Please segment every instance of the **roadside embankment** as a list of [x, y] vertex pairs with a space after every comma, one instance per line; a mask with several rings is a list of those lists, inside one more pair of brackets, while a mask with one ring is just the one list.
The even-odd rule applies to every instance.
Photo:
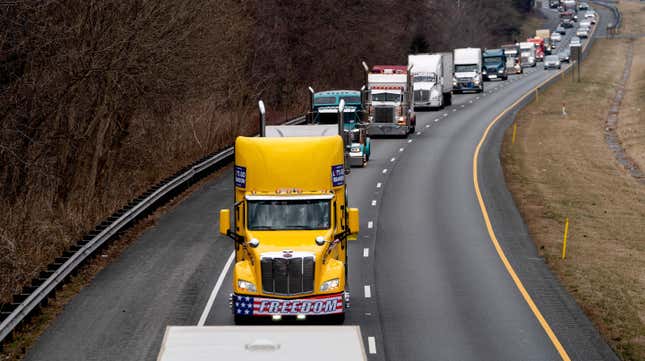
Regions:
[[[516, 121], [518, 125], [515, 145], [511, 141], [513, 126], [507, 132], [501, 154], [507, 183], [533, 238], [545, 260], [623, 360], [645, 360], [645, 221], [645, 187], [619, 163], [605, 141], [605, 125], [618, 85], [622, 78], [630, 39], [603, 39], [596, 42], [582, 68], [582, 81], [573, 83], [569, 76], [548, 89], [535, 101], [518, 114]], [[625, 97], [619, 112], [618, 131], [627, 152], [641, 163], [645, 147], [645, 129], [640, 111], [645, 94], [639, 86], [645, 76], [642, 57], [645, 50], [642, 44], [635, 46], [631, 77], [627, 84]], [[635, 13], [622, 7], [637, 5], [620, 2], [622, 14], [641, 14], [624, 18], [625, 30], [644, 21], [643, 12]], [[562, 259], [562, 246], [565, 217], [570, 223], [566, 259]], [[566, 116], [562, 111], [563, 104], [566, 108]]]

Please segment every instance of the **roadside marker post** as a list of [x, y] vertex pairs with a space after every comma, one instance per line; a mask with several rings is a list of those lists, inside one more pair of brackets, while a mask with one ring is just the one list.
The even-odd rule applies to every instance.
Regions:
[[567, 238], [568, 234], [569, 222], [568, 218], [569, 217], [565, 218], [565, 226], [564, 233], [562, 250], [562, 254], [561, 258], [564, 259], [566, 258], [566, 252]]
[[566, 117], [567, 113], [566, 112], [566, 105], [563, 101], [562, 106], [562, 116], [565, 117]]
[[535, 90], [535, 97], [536, 103], [539, 103], [539, 87], [536, 87]]
[[515, 143], [517, 130], [517, 121], [515, 121], [513, 126], [512, 141], [512, 145], [516, 144]]

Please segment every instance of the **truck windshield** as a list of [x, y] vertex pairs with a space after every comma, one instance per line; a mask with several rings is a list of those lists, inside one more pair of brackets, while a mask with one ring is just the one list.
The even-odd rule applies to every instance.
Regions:
[[346, 104], [348, 105], [352, 105], [361, 104], [361, 100], [360, 96], [342, 96], [341, 99], [344, 99]]
[[382, 101], [399, 102], [402, 96], [398, 93], [391, 93], [385, 92], [383, 93], [372, 93], [372, 101]]
[[428, 74], [424, 75], [418, 75], [414, 76], [413, 81], [414, 82], [432, 82], [432, 83], [436, 82], [436, 75], [434, 74]]
[[[327, 125], [338, 124], [338, 113], [315, 113], [314, 118], [314, 123]], [[360, 121], [359, 115], [355, 112], [343, 112], [343, 123], [352, 123]]]
[[495, 57], [485, 57], [484, 59], [484, 63], [488, 64], [501, 63], [502, 61], [502, 57], [497, 56]]
[[455, 64], [454, 70], [456, 73], [469, 72], [476, 72], [478, 69], [478, 65], [476, 64]]
[[248, 230], [322, 230], [331, 228], [330, 221], [331, 217], [330, 200], [322, 200], [317, 199], [313, 200], [258, 200], [248, 201]]
[[331, 96], [329, 97], [318, 97], [314, 99], [314, 105], [334, 105], [338, 103], [336, 99], [336, 97]]

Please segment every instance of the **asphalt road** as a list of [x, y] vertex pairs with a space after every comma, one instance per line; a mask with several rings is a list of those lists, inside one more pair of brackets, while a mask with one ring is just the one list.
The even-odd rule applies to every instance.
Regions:
[[[489, 237], [473, 187], [473, 153], [487, 125], [508, 106], [548, 76], [539, 66], [504, 82], [486, 82], [486, 93], [453, 96], [453, 106], [440, 111], [418, 113], [417, 133], [408, 139], [379, 139], [374, 142], [372, 158], [365, 169], [354, 169], [349, 177], [350, 203], [361, 210], [361, 234], [350, 246], [349, 284], [352, 294], [352, 307], [345, 323], [360, 325], [365, 338], [373, 337], [375, 346], [368, 356], [372, 360], [559, 360], [560, 355], [506, 271]], [[217, 211], [232, 204], [232, 180], [230, 171], [197, 191], [159, 220], [75, 297], [28, 353], [27, 360], [156, 360], [166, 325], [197, 325], [213, 289], [233, 249], [231, 241], [217, 234]], [[600, 339], [597, 332], [538, 257], [500, 176], [498, 154], [503, 124], [498, 125], [482, 149], [480, 164], [482, 191], [501, 244], [537, 306], [572, 359], [605, 360], [616, 357]], [[230, 325], [233, 321], [226, 299], [232, 288], [229, 272], [211, 310], [204, 315], [206, 325]], [[602, 17], [610, 14], [600, 9]]]

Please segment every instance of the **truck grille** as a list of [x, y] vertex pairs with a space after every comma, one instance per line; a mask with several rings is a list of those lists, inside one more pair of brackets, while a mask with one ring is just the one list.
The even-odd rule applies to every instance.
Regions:
[[262, 257], [261, 262], [262, 285], [264, 292], [285, 295], [293, 295], [313, 292], [315, 262], [313, 256], [303, 256], [301, 257], [295, 256], [292, 258], [268, 257]]
[[374, 117], [373, 121], [376, 123], [394, 123], [395, 121], [395, 115], [394, 117], [395, 112], [394, 107], [375, 107], [374, 110]]
[[430, 91], [428, 90], [415, 90], [414, 93], [414, 102], [417, 103], [425, 103], [429, 101], [430, 99]]

